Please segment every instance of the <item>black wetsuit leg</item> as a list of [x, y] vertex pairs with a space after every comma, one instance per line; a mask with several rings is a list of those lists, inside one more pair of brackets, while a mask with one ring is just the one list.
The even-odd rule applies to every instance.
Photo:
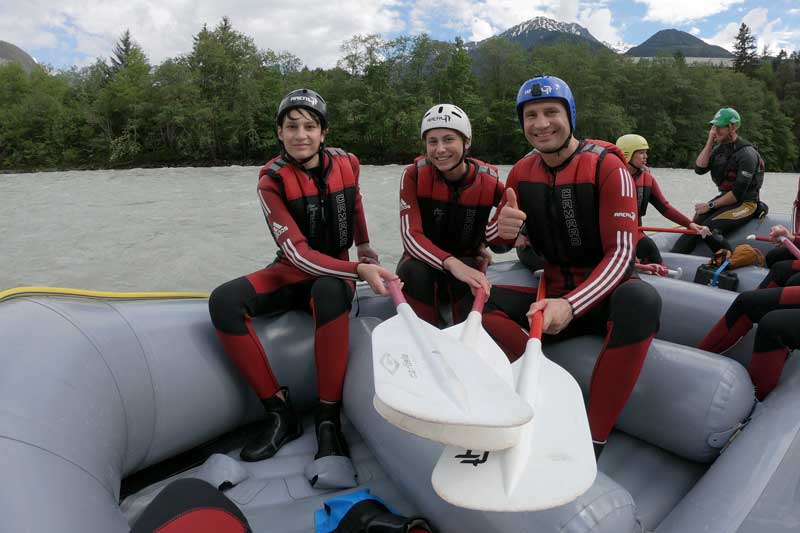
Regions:
[[[718, 234], [726, 235], [735, 229], [745, 224], [754, 217], [756, 206], [755, 202], [743, 202], [713, 210], [696, 217], [694, 222], [709, 227], [712, 231], [717, 230]], [[681, 235], [670, 251], [676, 253], [691, 254], [699, 241], [700, 237], [696, 235]], [[713, 235], [703, 238], [713, 253], [723, 248], [733, 251], [726, 239]]]
[[639, 261], [644, 264], [654, 263], [657, 264], [663, 264], [663, 260], [658, 247], [655, 242], [650, 236], [642, 235], [639, 239], [636, 250], [636, 256]]

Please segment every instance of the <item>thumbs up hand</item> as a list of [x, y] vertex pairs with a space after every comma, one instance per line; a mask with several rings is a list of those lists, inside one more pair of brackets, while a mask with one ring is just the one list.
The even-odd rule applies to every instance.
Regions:
[[500, 238], [507, 240], [515, 239], [519, 233], [522, 225], [526, 218], [526, 214], [518, 208], [517, 198], [514, 190], [509, 187], [506, 191], [506, 200], [505, 204], [502, 208], [498, 217], [498, 229]]

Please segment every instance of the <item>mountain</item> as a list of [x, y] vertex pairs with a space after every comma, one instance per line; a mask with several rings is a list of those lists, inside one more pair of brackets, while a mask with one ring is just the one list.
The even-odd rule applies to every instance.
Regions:
[[[537, 46], [544, 46], [567, 42], [572, 43], [585, 43], [594, 48], [600, 49], [607, 47], [595, 38], [586, 28], [574, 23], [565, 23], [544, 17], [536, 17], [515, 26], [489, 39], [491, 39], [501, 38], [518, 44], [527, 50], [531, 49]], [[479, 47], [488, 40], [468, 43], [467, 47], [474, 50]]]
[[30, 72], [38, 63], [28, 54], [18, 47], [10, 43], [0, 40], [0, 64], [11, 62], [19, 62], [27, 72]]
[[672, 56], [679, 52], [685, 57], [724, 58], [733, 58], [732, 54], [720, 46], [710, 45], [690, 34], [676, 29], [660, 30], [641, 44], [628, 50], [624, 55], [636, 57]]

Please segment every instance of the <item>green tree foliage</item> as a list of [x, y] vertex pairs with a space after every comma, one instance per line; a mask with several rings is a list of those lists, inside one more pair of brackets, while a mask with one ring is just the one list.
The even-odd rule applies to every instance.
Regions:
[[[291, 89], [305, 86], [319, 91], [328, 102], [331, 121], [326, 143], [353, 151], [366, 163], [408, 163], [423, 150], [418, 128], [422, 113], [438, 102], [453, 102], [467, 111], [473, 123], [473, 155], [493, 163], [512, 163], [530, 149], [520, 129], [514, 101], [521, 82], [543, 72], [564, 78], [572, 87], [577, 103], [577, 136], [613, 141], [624, 133], [640, 133], [650, 141], [650, 161], [654, 166], [691, 167], [706, 138], [709, 119], [719, 107], [733, 106], [743, 115], [742, 136], [758, 145], [770, 171], [797, 169], [800, 140], [800, 52], [784, 52], [740, 71], [718, 67], [689, 65], [680, 56], [637, 61], [572, 43], [525, 50], [502, 39], [490, 39], [476, 49], [459, 40], [447, 44], [422, 35], [387, 40], [378, 35], [357, 35], [342, 43], [340, 60], [334, 69], [307, 69], [297, 57], [286, 51], [259, 50], [252, 38], [234, 29], [226, 17], [213, 28], [201, 27], [188, 53], [153, 66], [128, 30], [123, 33], [107, 61], [100, 60], [87, 67], [58, 73], [40, 67], [28, 75], [16, 64], [0, 65], [0, 169], [209, 164], [224, 162], [262, 163], [279, 151], [274, 113], [282, 96]], [[745, 26], [743, 44], [753, 38]]]
[[758, 65], [759, 61], [757, 53], [756, 38], [752, 35], [749, 27], [744, 23], [742, 23], [734, 42], [734, 69], [739, 72], [748, 73], [752, 73]]

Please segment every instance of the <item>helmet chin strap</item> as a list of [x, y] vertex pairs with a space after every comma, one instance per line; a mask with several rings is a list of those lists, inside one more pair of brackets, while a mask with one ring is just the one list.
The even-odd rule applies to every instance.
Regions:
[[463, 146], [462, 155], [457, 163], [447, 170], [447, 172], [453, 171], [463, 163], [465, 162], [467, 155], [468, 149], [465, 144]]

